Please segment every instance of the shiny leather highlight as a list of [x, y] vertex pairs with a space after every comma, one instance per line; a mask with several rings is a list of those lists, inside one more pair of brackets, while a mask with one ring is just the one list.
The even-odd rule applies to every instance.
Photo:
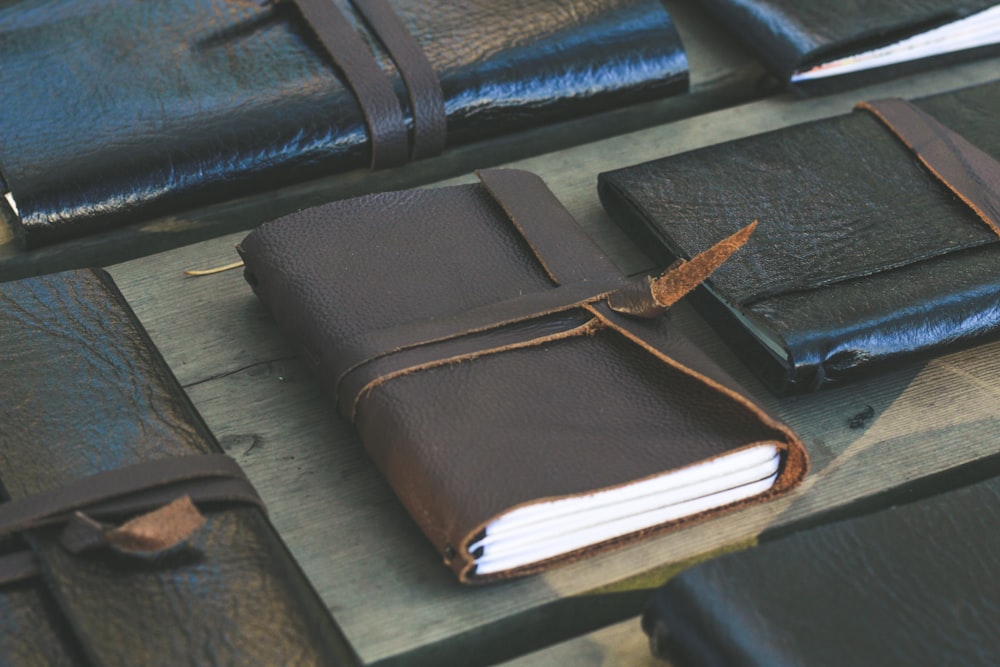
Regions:
[[[213, 665], [356, 664], [355, 659], [324, 606], [266, 518], [256, 507], [201, 507], [208, 521], [197, 537], [197, 553], [181, 554], [163, 563], [126, 562], [107, 553], [73, 555], [60, 542], [61, 526], [34, 529], [22, 536], [42, 566], [42, 578], [0, 589], [0, 663], [7, 665]], [[91, 475], [142, 461], [221, 451], [109, 277], [101, 272], [78, 271], [0, 284], [0, 365], [3, 369], [0, 396], [0, 477], [5, 498], [18, 499]]]
[[[705, 4], [744, 41], [781, 80], [787, 82], [794, 71], [835, 58], [889, 44], [915, 33], [967, 16], [996, 4], [994, 0], [845, 0], [834, 2], [827, 0], [705, 0]], [[979, 49], [971, 52], [957, 53], [796, 85], [799, 90], [821, 93], [852, 86], [858, 86], [910, 72], [981, 55], [985, 50]]]
[[[343, 87], [323, 48], [292, 3], [245, 0], [22, 0], [0, 6], [0, 170], [19, 208], [25, 242], [33, 246], [369, 164], [370, 152], [364, 120], [352, 94]], [[476, 0], [472, 2], [393, 0], [390, 4], [422, 48], [440, 78], [445, 101], [449, 146], [679, 92], [687, 87], [687, 62], [672, 22], [658, 0]], [[395, 67], [345, 0], [335, 0], [389, 76], [411, 127], [413, 119]]]
[[642, 621], [655, 652], [669, 657], [675, 667], [843, 667], [908, 667], [912, 665], [952, 665], [991, 667], [1000, 653], [1000, 607], [997, 587], [1000, 547], [1000, 476], [884, 511], [812, 528], [740, 553], [727, 555], [684, 572], [655, 593]]
[[[1000, 336], [1000, 240], [993, 230], [919, 162], [916, 156], [872, 115], [861, 111], [727, 143], [600, 175], [600, 192], [605, 206], [647, 252], [663, 260], [675, 256], [688, 257], [706, 242], [755, 219], [761, 224], [749, 243], [707, 281], [717, 299], [703, 292], [697, 302], [762, 381], [779, 394], [815, 390], [902, 363]], [[1000, 135], [995, 130], [1000, 104], [1000, 82], [917, 100], [917, 106], [994, 158], [1000, 158]], [[748, 322], [778, 343], [787, 353], [786, 361], [748, 334]]]

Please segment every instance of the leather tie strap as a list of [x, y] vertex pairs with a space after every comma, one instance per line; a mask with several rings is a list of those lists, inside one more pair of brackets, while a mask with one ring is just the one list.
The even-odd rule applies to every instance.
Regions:
[[446, 139], [446, 113], [443, 94], [438, 77], [420, 46], [385, 0], [351, 0], [352, 5], [358, 10], [385, 48], [396, 65], [406, 88], [413, 116], [414, 132], [411, 159], [418, 159], [438, 155], [444, 150]]
[[[510, 221], [529, 245], [534, 255], [555, 284], [564, 284], [585, 280], [621, 279], [621, 273], [584, 232], [578, 223], [539, 176], [528, 171], [509, 169], [485, 169], [475, 172], [496, 203], [501, 206]], [[581, 252], [567, 253], [565, 247], [581, 247]]]
[[411, 156], [415, 159], [437, 155], [444, 149], [446, 138], [446, 112], [440, 82], [420, 46], [385, 0], [350, 0], [396, 65], [406, 89], [413, 115], [414, 133], [412, 150], [409, 149], [408, 133], [402, 108], [390, 82], [361, 38], [332, 0], [292, 0], [317, 36], [357, 99], [368, 129], [372, 148], [372, 169], [378, 169], [404, 165]]
[[984, 152], [919, 108], [906, 100], [892, 98], [858, 103], [855, 108], [870, 112], [891, 130], [894, 135], [912, 151], [931, 173], [963, 201], [995, 232], [1000, 236], [1000, 162]]
[[408, 156], [408, 143], [406, 125], [398, 98], [364, 42], [331, 0], [293, 0], [327, 51], [359, 103], [368, 129], [372, 150], [371, 169], [395, 167], [406, 163]]
[[[82, 478], [59, 487], [0, 504], [0, 539], [27, 530], [58, 524], [66, 524], [85, 511], [87, 519], [112, 517], [164, 509], [178, 499], [186, 496], [194, 503], [237, 503], [255, 506], [264, 511], [263, 502], [237, 463], [224, 454], [204, 454], [146, 461]], [[18, 552], [0, 557], [0, 585], [30, 577], [38, 573], [36, 560], [31, 552]], [[160, 515], [160, 521], [190, 520], [181, 512], [177, 510]], [[145, 532], [156, 532], [150, 518], [140, 524]], [[129, 536], [120, 531], [123, 537], [134, 537], [135, 531]], [[166, 526], [165, 530], [174, 530], [173, 526]]]
[[[756, 221], [689, 260], [678, 260], [660, 276], [625, 277], [596, 247], [541, 179], [530, 173], [517, 170], [491, 169], [476, 173], [542, 265], [556, 286], [442, 317], [430, 318], [369, 332], [339, 350], [332, 376], [336, 378], [331, 388], [342, 416], [353, 421], [360, 397], [373, 385], [388, 378], [450, 362], [543, 343], [570, 332], [585, 333], [593, 316], [579, 311], [603, 301], [612, 311], [632, 317], [651, 318], [660, 316], [674, 303], [697, 286], [747, 241], [757, 225]], [[590, 251], [577, 253], [559, 252], [568, 241]]]

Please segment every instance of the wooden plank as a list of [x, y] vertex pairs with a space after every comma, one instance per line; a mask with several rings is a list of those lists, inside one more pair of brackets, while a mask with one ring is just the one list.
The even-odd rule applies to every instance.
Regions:
[[775, 91], [775, 84], [760, 85], [764, 70], [746, 50], [719, 29], [717, 23], [696, 3], [686, 3], [681, 0], [663, 0], [676, 23], [688, 53], [692, 81], [690, 93], [530, 130], [447, 150], [442, 156], [379, 172], [357, 170], [205, 208], [185, 212], [30, 251], [19, 248], [0, 218], [0, 281], [83, 266], [103, 266], [201, 241], [239, 230], [248, 230], [267, 220], [321, 202], [370, 192], [407, 188], [470, 172], [474, 168], [496, 165], [665, 122], [741, 103]]
[[502, 667], [558, 667], [582, 665], [589, 665], [605, 667], [670, 667], [670, 662], [653, 656], [649, 648], [647, 637], [641, 629], [639, 618], [632, 618], [583, 636], [502, 663]]
[[[679, 326], [802, 435], [813, 457], [813, 472], [799, 490], [784, 498], [527, 579], [475, 589], [461, 588], [417, 530], [312, 379], [307, 376], [236, 272], [200, 279], [184, 279], [182, 269], [229, 262], [241, 234], [236, 234], [113, 267], [111, 272], [223, 445], [241, 462], [271, 508], [272, 519], [360, 655], [367, 663], [416, 665], [460, 662], [470, 665], [510, 658], [638, 613], [648, 589], [661, 583], [682, 563], [755, 538], [764, 529], [784, 526], [917, 478], [997, 452], [1000, 343], [988, 344], [841, 389], [779, 400], [766, 394], [698, 316], [682, 304], [672, 313]], [[620, 234], [600, 209], [594, 187], [596, 172], [846, 110], [862, 95], [921, 95], [993, 78], [998, 59], [899, 81], [875, 89], [814, 100], [775, 98], [527, 160], [516, 165], [539, 172], [587, 229], [623, 267], [633, 271], [647, 267], [649, 261]], [[870, 407], [873, 414], [859, 429], [850, 424]]]

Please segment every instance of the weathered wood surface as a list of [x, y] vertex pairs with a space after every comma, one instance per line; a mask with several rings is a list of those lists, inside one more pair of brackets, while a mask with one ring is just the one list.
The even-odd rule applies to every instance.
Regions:
[[380, 172], [357, 170], [202, 209], [185, 212], [27, 252], [17, 246], [4, 224], [0, 224], [0, 281], [74, 268], [112, 264], [253, 227], [267, 220], [321, 202], [370, 192], [407, 188], [463, 174], [482, 167], [496, 165], [745, 102], [776, 90], [776, 83], [766, 78], [762, 67], [697, 4], [677, 0], [664, 0], [682, 37], [690, 62], [691, 90], [686, 94], [539, 128], [447, 150], [443, 156]]
[[[683, 562], [754, 540], [762, 530], [786, 525], [920, 477], [980, 458], [1000, 448], [1000, 343], [989, 344], [843, 388], [780, 400], [768, 396], [692, 310], [680, 303], [674, 314], [676, 323], [801, 435], [812, 455], [813, 470], [801, 488], [787, 497], [533, 577], [472, 590], [458, 586], [364, 455], [359, 443], [303, 370], [237, 272], [197, 279], [182, 277], [183, 269], [217, 265], [234, 259], [233, 246], [244, 234], [235, 234], [112, 267], [111, 272], [215, 434], [244, 467], [271, 509], [271, 518], [364, 661], [382, 665], [476, 664], [508, 659], [638, 614], [650, 588], [662, 582]], [[994, 78], [999, 59], [907, 79], [872, 89], [809, 101], [782, 96], [526, 160], [515, 165], [540, 173], [577, 218], [615, 260], [630, 271], [646, 268], [649, 261], [615, 229], [598, 204], [594, 185], [600, 171], [794, 123], [848, 111], [860, 96], [918, 96]], [[871, 419], [857, 419], [871, 407]]]
[[573, 639], [502, 663], [502, 667], [537, 667], [576, 666], [583, 665], [595, 667], [671, 667], [670, 662], [653, 656], [650, 651], [647, 638], [641, 629], [640, 618], [630, 618], [625, 621], [606, 627], [582, 637]]

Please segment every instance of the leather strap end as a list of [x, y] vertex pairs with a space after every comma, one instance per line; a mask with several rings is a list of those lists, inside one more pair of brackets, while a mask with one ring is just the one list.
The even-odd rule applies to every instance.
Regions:
[[645, 277], [639, 282], [617, 291], [608, 297], [608, 304], [611, 309], [624, 314], [640, 317], [650, 318], [658, 316], [705, 280], [735, 252], [745, 244], [759, 223], [755, 221], [689, 260], [678, 260], [656, 279]]
[[206, 520], [188, 496], [182, 496], [162, 507], [134, 518], [117, 527], [112, 527], [95, 520], [80, 512], [76, 512], [67, 524], [60, 537], [61, 544], [73, 554], [98, 548], [108, 547], [119, 553], [146, 557], [160, 555], [188, 542], [196, 532], [205, 525]]
[[205, 525], [206, 520], [189, 497], [185, 495], [160, 508], [134, 518], [106, 533], [108, 544], [121, 551], [155, 553], [169, 550], [188, 540]]
[[662, 307], [668, 308], [704, 281], [732, 255], [747, 242], [757, 226], [758, 222], [754, 221], [730, 236], [718, 242], [710, 248], [677, 267], [670, 269], [651, 283], [653, 299]]

